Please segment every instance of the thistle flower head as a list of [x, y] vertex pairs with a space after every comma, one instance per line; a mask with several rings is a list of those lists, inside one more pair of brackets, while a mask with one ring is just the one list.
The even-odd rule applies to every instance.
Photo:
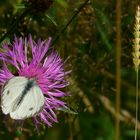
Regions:
[[133, 49], [133, 61], [135, 68], [136, 72], [138, 70], [140, 63], [140, 7], [138, 6], [136, 13], [135, 19], [134, 34]]
[[[45, 122], [49, 126], [51, 126], [53, 122], [57, 122], [57, 118], [54, 110], [58, 110], [62, 107], [66, 107], [66, 103], [59, 100], [59, 98], [67, 95], [64, 91], [60, 90], [68, 85], [68, 83], [63, 77], [69, 73], [64, 71], [64, 63], [57, 52], [53, 50], [48, 51], [51, 41], [51, 37], [46, 41], [41, 41], [40, 39], [36, 43], [30, 35], [29, 39], [15, 38], [12, 45], [10, 44], [4, 44], [0, 52], [0, 59], [3, 63], [3, 67], [0, 70], [0, 83], [1, 87], [7, 88], [7, 95], [2, 90], [2, 99], [5, 100], [1, 106], [7, 109], [2, 112], [5, 114], [9, 114], [13, 118], [24, 119], [28, 118], [26, 112], [22, 113], [19, 111], [23, 103], [25, 104], [25, 108], [28, 107], [28, 102], [25, 100], [29, 94], [28, 92], [29, 90], [34, 91], [33, 87], [34, 83], [37, 90], [42, 93], [43, 97], [40, 97], [44, 100], [42, 108], [36, 112], [35, 112], [28, 116], [33, 118], [36, 124], [41, 121]], [[28, 82], [26, 86], [21, 86], [24, 82], [20, 84], [20, 79], [26, 83], [26, 78]], [[14, 91], [13, 86], [16, 85], [17, 90], [16, 94], [8, 92]], [[11, 102], [8, 103], [8, 100], [4, 99], [11, 95]], [[36, 98], [37, 101], [36, 105], [36, 109], [41, 99]], [[12, 66], [15, 68], [14, 72], [10, 70]], [[22, 91], [17, 87], [23, 87], [24, 90]], [[32, 97], [29, 101], [33, 101]], [[16, 78], [19, 80], [18, 82]], [[29, 109], [32, 110], [32, 108]], [[33, 94], [35, 93], [30, 93]], [[15, 107], [16, 104], [16, 109]]]

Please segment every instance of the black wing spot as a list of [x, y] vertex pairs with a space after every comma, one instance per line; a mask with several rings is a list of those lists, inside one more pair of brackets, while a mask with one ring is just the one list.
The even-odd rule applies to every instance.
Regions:
[[33, 107], [32, 107], [28, 109], [30, 110], [28, 111], [32, 111], [33, 109]]
[[8, 96], [10, 92], [10, 91], [8, 89], [7, 94]]

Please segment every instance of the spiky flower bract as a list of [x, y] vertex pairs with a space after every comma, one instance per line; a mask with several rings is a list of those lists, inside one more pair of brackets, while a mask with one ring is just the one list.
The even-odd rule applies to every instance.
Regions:
[[[51, 38], [42, 42], [40, 38], [38, 41], [39, 42], [35, 42], [30, 35], [28, 39], [18, 38], [15, 37], [14, 41], [13, 41], [12, 45], [6, 43], [2, 45], [2, 48], [0, 52], [0, 59], [3, 63], [3, 67], [0, 70], [0, 83], [1, 87], [5, 85], [8, 80], [15, 76], [23, 76], [30, 79], [35, 79], [35, 80], [37, 84], [40, 88], [41, 89], [45, 99], [45, 103], [41, 112], [39, 112], [37, 116], [33, 116], [33, 118], [36, 124], [37, 124], [41, 121], [45, 122], [48, 126], [52, 126], [52, 122], [57, 122], [57, 118], [54, 110], [58, 110], [62, 107], [66, 107], [66, 103], [60, 100], [58, 98], [68, 95], [60, 89], [65, 88], [68, 84], [64, 77], [66, 75], [70, 72], [64, 72], [64, 63], [60, 57], [56, 50], [50, 49], [49, 49], [51, 42]], [[14, 67], [14, 73], [12, 70], [11, 72], [11, 67]]]

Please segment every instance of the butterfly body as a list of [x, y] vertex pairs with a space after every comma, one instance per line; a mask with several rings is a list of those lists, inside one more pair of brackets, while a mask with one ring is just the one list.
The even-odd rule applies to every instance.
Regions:
[[1, 101], [1, 107], [4, 114], [10, 114], [11, 118], [18, 120], [21, 119], [25, 119], [33, 116], [40, 112], [44, 104], [45, 100], [44, 101], [44, 96], [41, 90], [37, 85], [33, 79], [29, 79], [25, 77], [19, 76], [18, 77], [14, 77], [7, 82], [4, 87], [2, 92]]

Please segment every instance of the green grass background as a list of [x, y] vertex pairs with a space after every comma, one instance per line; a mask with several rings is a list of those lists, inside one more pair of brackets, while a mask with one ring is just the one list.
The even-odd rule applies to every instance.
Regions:
[[[78, 112], [77, 115], [61, 112], [57, 112], [59, 123], [53, 124], [53, 128], [49, 128], [45, 125], [43, 125], [37, 130], [34, 125], [32, 120], [30, 119], [23, 122], [16, 122], [5, 116], [1, 113], [0, 120], [0, 140], [114, 140], [115, 134], [115, 107], [116, 89], [115, 84], [116, 64], [115, 60], [116, 32], [116, 0], [90, 0], [72, 21], [68, 27], [62, 32], [65, 26], [77, 11], [80, 6], [84, 3], [84, 0], [54, 0], [52, 6], [47, 10], [43, 9], [39, 11], [37, 6], [33, 13], [31, 6], [28, 11], [24, 16], [22, 13], [27, 10], [30, 4], [26, 1], [20, 0], [0, 0], [0, 37], [1, 43], [8, 42], [13, 40], [14, 34], [19, 37], [21, 36], [26, 37], [31, 34], [36, 41], [38, 38], [47, 39], [50, 35], [53, 39], [53, 47], [57, 49], [64, 60], [68, 59], [66, 64], [72, 71], [69, 79], [70, 83], [69, 87], [65, 90], [71, 93], [72, 96], [68, 97], [65, 99], [69, 106]], [[123, 0], [121, 9], [122, 11], [121, 23], [122, 35], [121, 70], [121, 108], [120, 117], [121, 115], [120, 130], [120, 140], [130, 140], [134, 139], [135, 104], [135, 73], [132, 60], [132, 51], [133, 31], [136, 7], [139, 1], [135, 0], [131, 1], [129, 0]], [[140, 139], [140, 133], [138, 134], [138, 139]], [[140, 124], [138, 124], [139, 128], [139, 132], [140, 132]]]

